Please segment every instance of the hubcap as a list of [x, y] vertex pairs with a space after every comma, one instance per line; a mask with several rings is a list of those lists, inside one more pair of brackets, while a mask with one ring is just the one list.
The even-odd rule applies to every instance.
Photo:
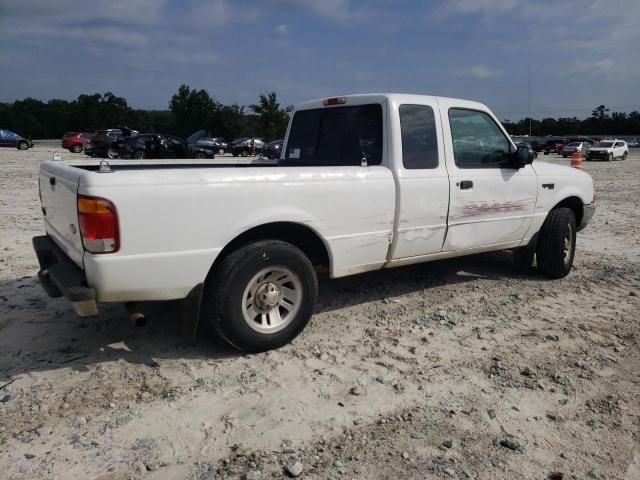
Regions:
[[288, 268], [283, 266], [272, 266], [264, 269], [257, 273], [249, 282], [244, 291], [242, 299], [242, 311], [244, 319], [250, 328], [261, 333], [274, 333], [283, 329], [294, 319], [301, 305], [302, 299], [302, 284], [298, 276]]
[[571, 225], [568, 225], [564, 241], [564, 265], [568, 265], [571, 259], [573, 234]]

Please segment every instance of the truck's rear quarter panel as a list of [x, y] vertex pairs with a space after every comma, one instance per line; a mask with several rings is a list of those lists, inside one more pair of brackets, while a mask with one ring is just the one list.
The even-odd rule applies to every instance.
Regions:
[[258, 168], [228, 168], [115, 171], [105, 174], [93, 173], [82, 177], [78, 193], [106, 198], [114, 203], [118, 211], [121, 245], [119, 252], [105, 255], [85, 254], [84, 264], [89, 284], [96, 289], [101, 302], [183, 299], [195, 285], [204, 281], [211, 266], [222, 249], [237, 236], [254, 227], [274, 222], [293, 222], [309, 226], [322, 238], [329, 252], [333, 276], [341, 276], [381, 267], [385, 263], [392, 234], [395, 205], [395, 188], [391, 172], [385, 167], [262, 167]]

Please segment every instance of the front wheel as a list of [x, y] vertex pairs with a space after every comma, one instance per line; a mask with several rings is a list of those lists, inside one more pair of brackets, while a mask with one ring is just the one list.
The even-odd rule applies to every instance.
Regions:
[[28, 143], [25, 141], [23, 140], [18, 143], [18, 149], [23, 150], [27, 150], [28, 148]]
[[226, 152], [225, 151], [223, 148], [219, 148], [218, 150], [218, 154], [221, 155], [222, 155]]
[[562, 207], [552, 210], [548, 215], [539, 233], [536, 252], [538, 269], [542, 274], [557, 278], [565, 277], [570, 271], [572, 267], [575, 253], [576, 235], [576, 221], [574, 213], [571, 209]]
[[198, 159], [204, 159], [206, 158], [206, 154], [202, 152], [198, 152], [195, 154], [195, 158]]
[[115, 159], [119, 157], [117, 150], [114, 148], [109, 148], [107, 152], [107, 157], [110, 159]]
[[311, 318], [317, 297], [317, 278], [311, 262], [302, 251], [289, 243], [273, 240], [265, 240], [246, 245], [225, 257], [207, 281], [204, 300], [206, 314], [220, 336], [240, 350], [255, 352], [270, 350], [288, 343], [302, 331]]
[[622, 160], [625, 161], [627, 159], [628, 153], [626, 152], [625, 151], [622, 157]]
[[74, 144], [72, 148], [72, 152], [75, 153], [81, 153], [83, 149], [82, 145], [80, 144]]
[[607, 157], [607, 161], [611, 162], [613, 159], [614, 158], [613, 153], [609, 153]]

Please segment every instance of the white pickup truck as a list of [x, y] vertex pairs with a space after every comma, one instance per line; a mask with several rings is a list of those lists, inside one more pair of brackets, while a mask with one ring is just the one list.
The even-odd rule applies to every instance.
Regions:
[[97, 315], [97, 303], [184, 300], [193, 327], [198, 318], [209, 323], [231, 344], [248, 352], [280, 347], [300, 333], [312, 316], [317, 294], [317, 272], [327, 272], [334, 278], [380, 269], [504, 249], [513, 250], [516, 262], [530, 268], [536, 255], [539, 272], [554, 277], [565, 277], [572, 267], [577, 232], [586, 226], [596, 209], [592, 177], [578, 169], [537, 161], [528, 147], [516, 147], [496, 117], [482, 103], [439, 97], [399, 94], [365, 94], [311, 101], [297, 106], [292, 115], [281, 158], [267, 166], [173, 161], [102, 161], [44, 161], [40, 169], [39, 184], [46, 234], [33, 239], [39, 261], [41, 282], [50, 296], [68, 298], [80, 315]]

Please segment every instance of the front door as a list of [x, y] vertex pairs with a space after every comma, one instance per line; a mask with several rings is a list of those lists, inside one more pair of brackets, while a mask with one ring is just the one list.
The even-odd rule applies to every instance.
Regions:
[[[537, 178], [531, 164], [519, 169], [514, 166], [511, 153], [516, 149], [495, 118], [486, 111], [458, 108], [445, 99], [441, 99], [441, 109], [445, 130], [450, 189], [450, 203], [447, 233], [443, 251], [455, 251], [476, 248], [512, 244], [523, 239], [532, 222], [537, 196]], [[444, 121], [445, 114], [449, 121]]]

